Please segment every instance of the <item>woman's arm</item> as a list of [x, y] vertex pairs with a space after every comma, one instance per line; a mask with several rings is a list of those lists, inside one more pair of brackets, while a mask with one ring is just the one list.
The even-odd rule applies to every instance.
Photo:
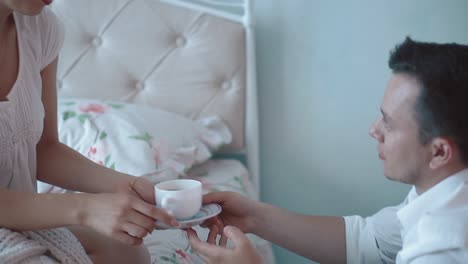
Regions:
[[13, 191], [5, 189], [0, 189], [0, 210], [1, 214], [0, 221], [0, 227], [5, 227], [14, 230], [32, 230], [80, 224], [80, 213], [86, 194], [39, 194]]
[[89, 227], [104, 235], [111, 237], [124, 243], [136, 245], [142, 243], [142, 239], [155, 228], [155, 220], [160, 219], [166, 223], [174, 225], [175, 219], [162, 210], [143, 201], [135, 196], [123, 193], [109, 194], [88, 194], [84, 193], [64, 194], [38, 194], [0, 189], [0, 227], [23, 231], [78, 225]]
[[41, 72], [42, 82], [42, 99], [45, 111], [44, 130], [37, 147], [37, 163], [38, 165], [37, 178], [42, 181], [71, 190], [93, 193], [102, 192], [115, 192], [128, 189], [134, 177], [120, 173], [97, 164], [89, 160], [67, 146], [59, 142], [58, 136], [57, 119], [57, 102], [56, 81], [57, 59]]
[[155, 222], [158, 218], [169, 225], [178, 225], [173, 216], [154, 206], [154, 192], [152, 184], [148, 181], [112, 171], [89, 161], [58, 141], [57, 120], [57, 113], [55, 83], [57, 64], [57, 59], [41, 72], [43, 88], [42, 97], [45, 111], [44, 128], [43, 134], [37, 147], [38, 179], [71, 189], [80, 190], [86, 192], [108, 192], [100, 194], [77, 193], [73, 194], [45, 194], [25, 193], [0, 189], [0, 226], [15, 230], [31, 230], [76, 225], [81, 225], [93, 228], [94, 230], [128, 244], [142, 244], [142, 238], [155, 229]]
[[42, 142], [37, 148], [38, 156], [38, 180], [52, 184], [66, 189], [90, 193], [110, 193], [114, 192], [125, 191], [129, 189], [132, 181], [136, 178], [131, 176], [117, 172], [95, 163], [84, 157], [79, 153], [65, 145], [59, 142]]

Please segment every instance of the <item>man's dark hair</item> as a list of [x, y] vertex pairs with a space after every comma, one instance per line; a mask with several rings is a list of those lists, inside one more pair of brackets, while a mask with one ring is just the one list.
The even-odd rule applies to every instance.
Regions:
[[468, 46], [453, 43], [447, 44], [440, 44], [414, 41], [407, 36], [404, 42], [396, 46], [390, 55], [388, 64], [394, 73], [403, 73], [415, 77], [421, 85], [421, 92], [415, 104], [415, 118], [419, 125], [421, 143], [425, 144], [435, 137], [441, 136], [451, 138], [457, 146], [464, 164], [468, 164]]

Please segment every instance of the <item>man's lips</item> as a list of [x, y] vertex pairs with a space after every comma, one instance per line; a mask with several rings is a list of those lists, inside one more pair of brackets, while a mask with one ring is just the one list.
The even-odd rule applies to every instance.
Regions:
[[42, 0], [42, 2], [46, 5], [50, 5], [51, 4], [53, 0]]

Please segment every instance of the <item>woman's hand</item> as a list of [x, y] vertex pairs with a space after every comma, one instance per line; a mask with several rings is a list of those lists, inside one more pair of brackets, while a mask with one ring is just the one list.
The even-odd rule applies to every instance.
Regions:
[[154, 184], [152, 183], [148, 180], [144, 178], [140, 177], [134, 177], [132, 176], [133, 179], [122, 189], [122, 192], [127, 193], [128, 193], [137, 197], [150, 204], [156, 205], [155, 204], [155, 195]]
[[[163, 210], [158, 208], [151, 203], [147, 202], [133, 194], [125, 193], [116, 193], [112, 194], [87, 194], [85, 200], [84, 206], [82, 211], [81, 220], [82, 225], [90, 227], [103, 234], [111, 237], [127, 244], [136, 245], [141, 244], [144, 237], [155, 229], [155, 221], [160, 220], [169, 225], [177, 226], [175, 218]], [[142, 192], [135, 192], [143, 197], [147, 197], [146, 192]]]
[[202, 260], [209, 264], [216, 264], [220, 263], [225, 264], [236, 264], [240, 263], [247, 264], [258, 264], [263, 263], [263, 259], [249, 239], [238, 228], [231, 226], [226, 226], [223, 231], [227, 238], [231, 239], [236, 246], [233, 248], [226, 248], [216, 245], [216, 236], [209, 235], [207, 242], [204, 242], [199, 239], [196, 233], [193, 229], [187, 229], [186, 232], [187, 232], [192, 249], [199, 255]]

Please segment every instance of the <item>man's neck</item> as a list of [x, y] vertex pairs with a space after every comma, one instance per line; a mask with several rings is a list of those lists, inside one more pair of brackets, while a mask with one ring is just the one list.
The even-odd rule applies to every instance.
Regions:
[[467, 168], [466, 166], [460, 163], [461, 164], [454, 164], [451, 166], [446, 166], [437, 170], [433, 171], [430, 173], [426, 175], [421, 183], [415, 184], [416, 194], [420, 195], [447, 178]]

